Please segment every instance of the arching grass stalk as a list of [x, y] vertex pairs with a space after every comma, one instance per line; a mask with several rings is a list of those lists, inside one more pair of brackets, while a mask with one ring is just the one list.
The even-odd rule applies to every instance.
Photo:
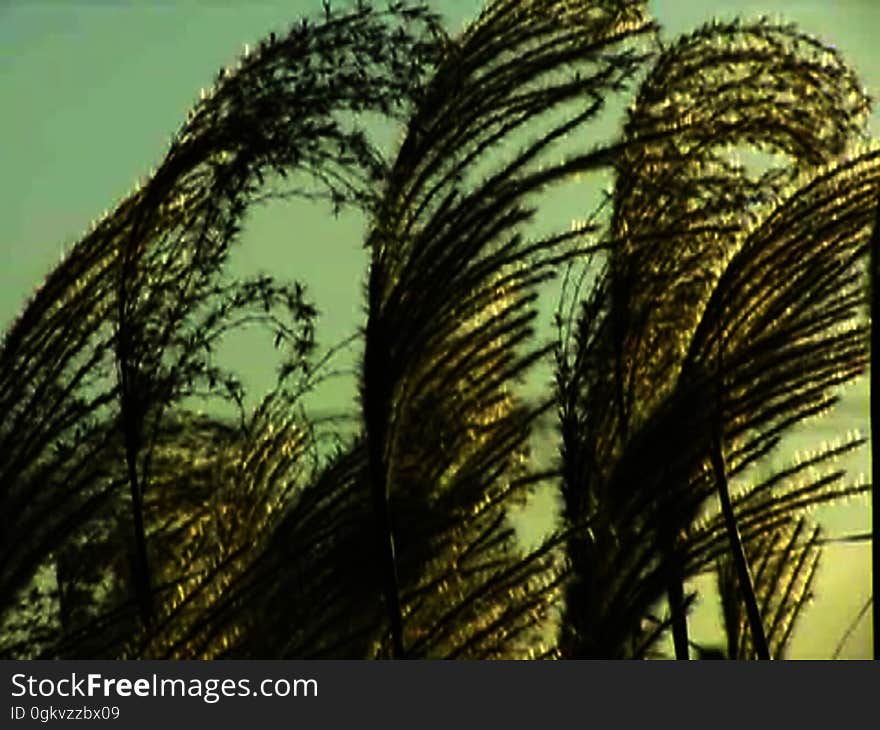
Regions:
[[710, 457], [722, 510], [723, 517], [730, 543], [731, 552], [742, 598], [744, 602], [751, 634], [757, 657], [763, 660], [770, 660], [768, 643], [755, 593], [754, 584], [749, 568], [741, 536], [732, 505], [723, 450], [723, 429], [722, 425], [723, 411], [723, 373], [722, 364], [723, 338], [718, 339], [716, 406], [710, 452]]

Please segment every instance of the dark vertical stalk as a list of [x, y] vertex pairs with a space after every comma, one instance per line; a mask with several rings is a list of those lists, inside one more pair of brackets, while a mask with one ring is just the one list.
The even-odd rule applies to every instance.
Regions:
[[758, 659], [767, 660], [771, 658], [764, 628], [754, 589], [753, 581], [730, 497], [723, 448], [723, 380], [722, 357], [723, 339], [719, 334], [718, 347], [718, 364], [716, 376], [716, 404], [712, 427], [712, 443], [710, 449], [710, 456], [730, 544], [735, 569], [741, 594], [744, 601], [751, 635]]
[[389, 458], [387, 453], [393, 385], [389, 371], [388, 352], [378, 313], [381, 308], [381, 286], [377, 279], [379, 266], [373, 265], [370, 276], [370, 311], [367, 327], [364, 358], [363, 408], [367, 442], [370, 486], [376, 529], [376, 552], [380, 565], [382, 588], [391, 629], [393, 658], [400, 659], [405, 658], [402, 611], [399, 590], [395, 540], [387, 480]]
[[667, 597], [671, 614], [673, 642], [676, 660], [689, 660], [689, 643], [687, 618], [683, 580], [679, 569], [680, 563], [671, 544], [667, 551], [672, 561], [667, 583]]
[[880, 482], [880, 440], [877, 436], [877, 428], [880, 423], [880, 359], [874, 356], [880, 352], [880, 305], [878, 305], [878, 287], [880, 287], [880, 199], [878, 199], [876, 217], [870, 245], [869, 281], [870, 311], [871, 320], [870, 329], [870, 409], [872, 504], [871, 520], [872, 524], [872, 585], [873, 607], [873, 659], [880, 660], [880, 598], [880, 544], [877, 539], [878, 528], [880, 528], [880, 494], [878, 494], [878, 482]]
[[381, 449], [381, 444], [377, 444], [372, 436], [368, 435], [370, 486], [372, 493], [373, 508], [376, 523], [377, 551], [381, 566], [383, 590], [391, 628], [393, 658], [400, 659], [405, 657], [403, 634], [402, 609], [399, 594], [399, 582], [397, 570], [396, 550], [392, 518], [388, 497], [387, 484], [383, 461], [375, 459], [377, 449]]
[[131, 408], [125, 407], [122, 414], [125, 436], [125, 451], [126, 465], [132, 501], [133, 527], [134, 535], [133, 578], [142, 621], [148, 628], [152, 623], [153, 612], [150, 568], [148, 557], [143, 516], [143, 498], [137, 468], [138, 439], [131, 435], [133, 427], [140, 428], [131, 422], [139, 416], [131, 414]]
[[[669, 504], [663, 507], [663, 516], [661, 530], [662, 547], [667, 566], [666, 571], [666, 592], [669, 606], [675, 658], [679, 660], [690, 660], [689, 649], [690, 644], [687, 620], [687, 608], [685, 599], [684, 580], [681, 557], [676, 546], [676, 528], [681, 524], [680, 519], [675, 513], [674, 504]], [[661, 480], [662, 493], [670, 494], [667, 484], [668, 477], [665, 470]]]
[[713, 438], [712, 463], [715, 474], [722, 510], [730, 541], [732, 554], [740, 588], [745, 604], [750, 630], [758, 659], [770, 660], [769, 648], [754, 590], [753, 582], [730, 498], [720, 438]]
[[149, 627], [152, 623], [153, 609], [150, 570], [143, 517], [143, 488], [138, 475], [137, 462], [143, 430], [144, 406], [136, 364], [130, 299], [135, 297], [130, 287], [134, 284], [136, 261], [135, 252], [153, 199], [148, 191], [142, 203], [141, 212], [133, 223], [131, 236], [126, 249], [120, 253], [120, 271], [118, 285], [118, 312], [116, 342], [116, 354], [120, 394], [120, 415], [123, 433], [126, 467], [132, 504], [134, 547], [132, 570], [135, 594], [143, 624]]
[[[618, 414], [618, 428], [622, 452], [627, 443], [629, 431], [629, 410], [627, 402], [624, 363], [624, 341], [628, 316], [629, 296], [628, 275], [616, 270], [613, 276], [612, 315], [614, 353], [614, 379], [615, 397]], [[680, 561], [676, 554], [674, 530], [670, 530], [666, 537], [664, 545], [667, 566], [666, 579], [666, 590], [670, 613], [675, 656], [677, 660], [689, 660], [689, 645], [685, 594]], [[667, 514], [667, 523], [671, 525], [676, 524], [675, 514]]]

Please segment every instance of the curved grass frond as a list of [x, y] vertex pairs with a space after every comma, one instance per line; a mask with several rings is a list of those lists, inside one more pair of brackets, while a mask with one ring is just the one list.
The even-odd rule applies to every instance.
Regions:
[[[481, 582], [490, 585], [506, 570], [502, 555], [511, 549], [512, 534], [502, 517], [511, 497], [525, 485], [525, 446], [532, 414], [517, 404], [512, 385], [543, 352], [530, 344], [535, 286], [553, 276], [555, 266], [573, 253], [581, 232], [530, 242], [523, 227], [531, 218], [537, 192], [575, 172], [609, 163], [605, 149], [559, 162], [551, 157], [555, 145], [597, 115], [608, 92], [621, 88], [642, 62], [629, 41], [652, 30], [641, 2], [574, 4], [557, 0], [524, 3], [501, 0], [489, 4], [479, 19], [449, 46], [410, 123], [374, 222], [362, 398], [378, 534], [377, 553], [385, 563], [385, 592], [394, 655], [408, 654], [411, 645], [430, 654], [480, 653], [474, 636], [451, 640], [457, 629], [424, 633], [420, 627], [435, 623], [449, 602], [470, 601], [468, 627], [487, 625], [480, 635], [496, 644], [505, 632], [513, 639], [521, 630], [510, 618], [496, 630], [489, 630], [496, 615], [509, 615], [513, 596], [524, 592], [532, 572], [523, 573], [521, 587], [494, 588], [478, 601], [470, 594]], [[541, 611], [524, 603], [519, 615], [529, 625]], [[425, 525], [411, 519], [420, 503], [431, 517]], [[509, 157], [497, 151], [519, 142], [523, 149]], [[421, 556], [428, 545], [434, 557]]]
[[[717, 380], [718, 350], [722, 348], [722, 442], [732, 474], [771, 451], [787, 427], [832, 405], [831, 389], [863, 372], [867, 358], [861, 287], [869, 218], [878, 183], [878, 153], [855, 154], [867, 111], [867, 100], [837, 54], [789, 28], [761, 23], [708, 25], [667, 48], [642, 86], [627, 123], [615, 191], [609, 260], [581, 314], [575, 353], [561, 353], [560, 399], [566, 464], [564, 494], [569, 525], [592, 524], [569, 544], [575, 572], [567, 609], [573, 617], [566, 650], [573, 655], [627, 656], [627, 638], [638, 634], [641, 619], [661, 597], [671, 571], [686, 574], [694, 522], [716, 490], [708, 464]], [[729, 160], [730, 145], [748, 145], [787, 156], [790, 164], [756, 175]], [[810, 167], [829, 163], [820, 174]]]
[[[313, 312], [300, 286], [280, 286], [268, 279], [225, 283], [220, 277], [243, 214], [265, 174], [304, 171], [323, 184], [334, 204], [371, 200], [374, 180], [384, 174], [379, 156], [351, 115], [368, 109], [390, 114], [401, 112], [421, 87], [421, 78], [434, 55], [437, 21], [424, 7], [397, 3], [386, 12], [376, 12], [362, 4], [345, 14], [329, 14], [320, 24], [297, 23], [284, 38], [269, 37], [232, 72], [223, 71], [173, 140], [164, 161], [147, 182], [94, 227], [44, 283], [5, 337], [0, 358], [0, 405], [6, 414], [0, 433], [0, 496], [5, 522], [0, 537], [0, 595], [10, 598], [29, 581], [50, 551], [59, 549], [84, 520], [107, 505], [127, 482], [131, 489], [133, 526], [127, 533], [139, 545], [138, 591], [144, 619], [150, 619], [149, 570], [144, 563], [144, 512], [151, 487], [151, 462], [167, 408], [188, 396], [214, 392], [241, 404], [242, 392], [235, 378], [215, 365], [212, 348], [233, 325], [257, 323], [270, 326], [290, 349], [282, 376], [302, 369], [311, 348]], [[127, 458], [118, 460], [120, 441]]]

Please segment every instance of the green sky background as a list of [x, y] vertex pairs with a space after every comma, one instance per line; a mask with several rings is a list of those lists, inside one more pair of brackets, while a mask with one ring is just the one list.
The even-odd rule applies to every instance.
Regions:
[[[306, 14], [320, 12], [320, 0], [223, 1], [0, 0], [0, 289], [0, 324], [6, 328], [42, 279], [93, 220], [120, 201], [162, 157], [170, 136], [220, 67], [232, 63], [242, 47]], [[318, 331], [322, 344], [331, 345], [355, 331], [363, 319], [363, 287], [367, 258], [362, 246], [363, 220], [350, 213], [335, 219], [321, 205], [292, 203], [268, 205], [249, 214], [242, 242], [233, 257], [234, 272], [267, 271], [306, 282], [321, 312]], [[836, 45], [856, 68], [871, 96], [880, 98], [880, 51], [876, 47], [880, 16], [880, 0], [653, 0], [650, 4], [668, 39], [714, 17], [773, 15], [797, 22], [802, 29]], [[870, 593], [870, 564], [867, 544], [830, 547], [825, 553], [814, 603], [806, 612], [792, 645], [792, 657], [828, 657]], [[802, 451], [851, 430], [867, 431], [867, 384], [862, 382], [849, 389], [837, 414], [802, 427], [789, 448]], [[227, 356], [259, 390], [273, 375], [264, 342], [251, 342], [247, 336], [230, 344]], [[869, 503], [863, 500], [821, 511], [830, 535], [869, 530]], [[342, 375], [322, 389], [316, 408], [323, 413], [349, 412], [356, 394], [355, 379]], [[456, 30], [481, 7], [481, 0], [435, 0], [434, 5]], [[698, 608], [693, 625], [694, 639], [710, 639], [717, 631], [717, 608], [710, 594]], [[571, 219], [584, 216], [583, 194], [574, 189], [556, 197], [547, 216]], [[862, 620], [841, 655], [854, 658], [870, 657], [870, 614]], [[854, 472], [868, 474], [870, 457], [865, 449], [846, 463]], [[880, 114], [871, 118], [872, 134], [880, 137]], [[351, 368], [352, 356], [339, 358], [339, 369]], [[391, 145], [399, 132], [385, 132]]]

